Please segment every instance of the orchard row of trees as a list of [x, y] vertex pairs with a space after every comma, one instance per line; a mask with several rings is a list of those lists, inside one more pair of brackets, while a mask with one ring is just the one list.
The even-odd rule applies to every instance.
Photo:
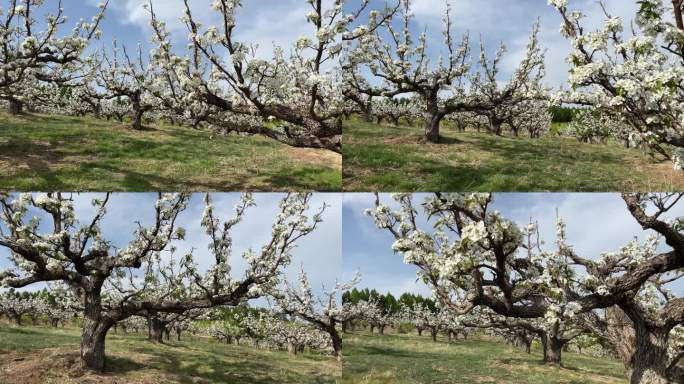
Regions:
[[41, 321], [48, 323], [53, 327], [63, 326], [76, 316], [76, 312], [71, 309], [68, 303], [63, 301], [61, 295], [55, 295], [52, 291], [44, 290], [35, 293], [27, 292], [16, 292], [11, 290], [0, 295], [0, 314], [15, 324], [20, 326], [26, 318], [30, 319], [32, 325], [36, 325]]
[[[562, 219], [558, 218], [555, 248], [544, 249], [536, 222], [520, 226], [492, 208], [493, 196], [489, 194], [436, 194], [426, 198], [419, 209], [413, 196], [406, 194], [393, 195], [395, 202], [390, 206], [377, 197], [375, 207], [366, 211], [378, 227], [390, 233], [395, 240], [392, 249], [403, 256], [405, 262], [417, 266], [417, 276], [433, 290], [440, 306], [452, 312], [453, 316], [477, 316], [479, 324], [525, 332], [537, 336], [543, 345], [545, 363], [560, 364], [563, 347], [581, 335], [593, 335], [623, 361], [630, 374], [632, 383], [671, 383], [683, 381], [681, 360], [684, 355], [684, 299], [670, 291], [670, 286], [684, 277], [684, 238], [680, 217], [668, 217], [674, 207], [679, 207], [684, 194], [624, 194], [623, 199], [631, 216], [649, 235], [645, 242], [633, 241], [618, 250], [598, 255], [579, 255], [566, 238], [566, 226]], [[420, 225], [425, 219], [434, 227], [428, 230]]]
[[[474, 310], [466, 315], [459, 315], [432, 299], [409, 293], [402, 294], [397, 301], [391, 293], [383, 295], [368, 289], [358, 291], [354, 289], [343, 296], [344, 305], [356, 305], [356, 317], [342, 325], [345, 332], [367, 329], [371, 334], [375, 331], [382, 336], [389, 327], [396, 333], [406, 333], [414, 331], [421, 337], [426, 330], [435, 343], [439, 334], [444, 335], [450, 343], [460, 337], [466, 340], [473, 334], [488, 335], [531, 353], [532, 346], [535, 341], [544, 344], [540, 333], [530, 327], [515, 320], [498, 316], [494, 313], [480, 308]], [[620, 358], [619, 352], [615, 349], [613, 344], [608, 343], [601, 337], [602, 333], [594, 331], [590, 324], [584, 325], [578, 324], [575, 331], [577, 335], [569, 339], [562, 347], [564, 351], [571, 349], [580, 353], [587, 353], [593, 356]], [[588, 317], [587, 321], [596, 320]]]
[[[668, 7], [660, 0], [640, 1], [633, 37], [622, 36], [624, 21], [605, 12], [606, 24], [597, 31], [587, 31], [582, 25], [582, 13], [572, 10], [566, 0], [550, 1], [563, 20], [562, 34], [573, 42], [569, 60], [572, 67], [568, 81], [573, 91], [554, 92], [544, 85], [545, 51], [539, 42], [539, 24], [532, 26], [526, 53], [516, 68], [508, 72], [502, 68], [507, 48], [503, 44], [493, 55], [480, 43], [477, 61], [471, 58], [473, 49], [468, 34], [456, 36], [450, 3], [446, 1], [441, 43], [434, 47], [427, 31], [419, 33], [410, 0], [389, 1], [383, 9], [372, 10], [370, 1], [336, 1], [328, 6], [320, 0], [305, 0], [312, 10], [305, 16], [312, 33], [298, 39], [289, 47], [276, 47], [268, 60], [248, 41], [238, 41], [235, 36], [241, 28], [238, 0], [215, 0], [211, 6], [221, 25], [202, 26], [193, 14], [196, 9], [185, 0], [181, 20], [189, 33], [188, 44], [175, 44], [164, 20], [158, 19], [153, 2], [144, 5], [150, 16], [152, 50], [122, 46], [115, 41], [98, 49], [92, 41], [101, 37], [100, 24], [109, 4], [103, 3], [91, 21], [81, 21], [67, 34], [59, 30], [68, 22], [60, 3], [51, 14], [41, 0], [7, 0], [0, 25], [0, 99], [5, 100], [11, 113], [20, 113], [25, 106], [55, 113], [86, 114], [121, 119], [128, 116], [137, 130], [145, 119], [168, 119], [180, 124], [248, 135], [264, 135], [290, 145], [341, 151], [342, 120], [351, 114], [396, 123], [402, 118], [421, 119], [427, 141], [438, 142], [441, 123], [450, 119], [461, 129], [472, 126], [500, 135], [506, 129], [517, 135], [524, 132], [535, 139], [548, 131], [552, 117], [550, 106], [583, 104], [602, 120], [613, 121], [617, 128], [608, 130], [620, 139], [647, 145], [664, 156], [673, 157], [670, 147], [683, 148], [682, 117], [682, 5], [678, 0]], [[600, 124], [588, 124], [585, 130], [604, 129]], [[35, 14], [46, 15], [44, 22], [37, 22]], [[444, 52], [438, 61], [434, 59], [435, 52]]]

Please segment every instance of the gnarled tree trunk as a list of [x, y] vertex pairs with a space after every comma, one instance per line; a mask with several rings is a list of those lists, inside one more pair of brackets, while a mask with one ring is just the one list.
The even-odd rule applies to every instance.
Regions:
[[438, 143], [440, 140], [440, 123], [444, 116], [441, 112], [439, 106], [438, 91], [435, 91], [423, 96], [426, 102], [426, 109], [424, 112], [424, 124], [426, 140], [433, 143]]
[[502, 136], [503, 130], [502, 126], [503, 122], [495, 116], [489, 114], [488, 119], [490, 127], [489, 128], [492, 133], [498, 136]]
[[89, 294], [86, 298], [80, 353], [81, 361], [83, 366], [88, 369], [98, 371], [103, 371], [105, 366], [105, 340], [108, 331], [114, 323], [111, 319], [103, 318], [102, 313], [101, 300], [99, 294]]
[[149, 336], [149, 340], [154, 343], [163, 343], [164, 330], [161, 322], [157, 316], [150, 316], [149, 320], [149, 329], [150, 331]]
[[630, 384], [670, 384], [676, 382], [669, 379], [668, 375], [667, 357], [668, 355], [668, 332], [660, 329], [652, 329], [642, 324], [636, 326], [636, 349], [631, 361], [631, 371]]
[[543, 361], [548, 364], [557, 365], [561, 365], [561, 358], [563, 347], [565, 343], [561, 340], [553, 336], [548, 333], [542, 333], [541, 338], [544, 353], [543, 357]]

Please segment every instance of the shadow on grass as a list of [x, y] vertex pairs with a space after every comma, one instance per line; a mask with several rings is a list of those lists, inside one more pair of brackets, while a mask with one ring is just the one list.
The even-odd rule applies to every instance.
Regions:
[[[256, 359], [245, 359], [230, 365], [219, 355], [215, 352], [205, 352], [200, 355], [191, 350], [174, 353], [157, 350], [146, 351], [146, 353], [154, 356], [147, 365], [171, 374], [181, 383], [194, 384], [198, 382], [198, 378], [214, 383], [255, 384], [263, 383], [267, 384], [311, 382], [311, 378], [304, 373], [295, 373], [291, 371], [284, 378], [282, 370], [274, 369], [273, 364], [269, 364]], [[333, 382], [332, 377], [330, 381], [322, 380], [316, 382]], [[189, 349], [183, 346], [182, 349]]]
[[513, 366], [518, 366], [524, 364], [541, 367], [552, 367], [557, 369], [570, 371], [578, 373], [590, 373], [599, 375], [603, 375], [619, 379], [623, 379], [625, 375], [621, 375], [616, 372], [609, 370], [603, 370], [595, 368], [587, 368], [583, 369], [573, 365], [568, 364], [566, 357], [559, 367], [556, 367], [546, 363], [542, 360], [534, 359], [513, 358], [499, 359], [496, 361], [502, 364]]
[[0, 180], [10, 188], [25, 190], [55, 190], [59, 189], [144, 191], [152, 189], [195, 190], [237, 190], [247, 188], [269, 190], [314, 189], [318, 190], [339, 189], [341, 175], [332, 169], [333, 164], [318, 164], [315, 159], [306, 164], [291, 163], [286, 146], [262, 137], [216, 136], [210, 132], [183, 127], [164, 125], [147, 126], [142, 132], [128, 128], [122, 123], [102, 121], [89, 118], [39, 115], [27, 115], [17, 118], [10, 118], [0, 123], [0, 173], [4, 173]]
[[[469, 138], [467, 142], [456, 139], [451, 143], [423, 148], [418, 145], [355, 144], [345, 147], [345, 161], [344, 178], [352, 181], [353, 189], [364, 189], [368, 184], [401, 190], [432, 189], [460, 191], [490, 189], [517, 191], [535, 191], [569, 189], [581, 191], [602, 190], [603, 186], [596, 184], [596, 179], [613, 184], [624, 184], [628, 175], [623, 154], [591, 148], [578, 151], [562, 142], [555, 143], [533, 144], [521, 139], [485, 137]], [[487, 154], [495, 154], [494, 158], [483, 157], [479, 163], [475, 158], [460, 161], [458, 157], [467, 152]]]

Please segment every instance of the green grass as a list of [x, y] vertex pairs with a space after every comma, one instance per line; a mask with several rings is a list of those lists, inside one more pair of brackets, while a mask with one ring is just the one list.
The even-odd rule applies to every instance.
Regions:
[[148, 127], [145, 131], [134, 131], [120, 123], [86, 118], [39, 115], [10, 116], [0, 112], [0, 187], [5, 190], [30, 191], [40, 190], [111, 191], [139, 191], [162, 190], [206, 191], [249, 190], [261, 191], [286, 190], [311, 190], [328, 191], [341, 189], [341, 156], [324, 150], [293, 148], [263, 137], [215, 136], [208, 132], [160, 124]]
[[405, 335], [370, 335], [363, 333], [345, 334], [345, 353], [346, 357], [343, 379], [343, 383], [366, 384], [443, 384], [452, 383], [469, 384], [482, 383], [511, 384], [515, 383], [546, 384], [562, 383], [567, 384], [614, 384], [627, 382], [623, 366], [618, 362], [569, 353], [563, 353], [563, 368], [550, 367], [541, 362], [541, 352], [536, 348], [531, 355], [500, 343], [484, 339], [460, 340], [450, 344], [440, 339], [434, 344], [429, 336]]
[[469, 132], [461, 133], [447, 127], [442, 129], [443, 143], [433, 144], [424, 142], [421, 128], [381, 126], [351, 119], [345, 126], [343, 152], [344, 160], [343, 179], [344, 189], [348, 191], [378, 190], [383, 191], [519, 191], [529, 192], [534, 191], [632, 191], [636, 190], [665, 191], [684, 189], [684, 176], [673, 170], [669, 162], [657, 163], [638, 150], [612, 145], [583, 144], [574, 139], [550, 136], [537, 140], [522, 138], [500, 137], [483, 133]]
[[55, 329], [39, 327], [25, 327], [17, 328], [0, 325], [0, 382], [33, 384], [38, 383], [96, 382], [117, 383], [229, 383], [233, 384], [326, 383], [335, 383], [340, 380], [341, 368], [333, 357], [307, 353], [291, 357], [285, 352], [275, 352], [260, 350], [245, 346], [228, 345], [205, 339], [184, 337], [182, 342], [171, 341], [164, 345], [150, 344], [144, 335], [127, 335], [108, 333], [106, 350], [106, 371], [104, 375], [95, 375], [76, 370], [80, 337], [78, 328]]

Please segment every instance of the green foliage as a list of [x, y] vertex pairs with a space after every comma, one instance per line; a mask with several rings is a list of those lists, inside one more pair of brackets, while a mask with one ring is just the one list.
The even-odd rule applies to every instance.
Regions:
[[552, 122], [557, 123], [567, 123], [572, 122], [576, 112], [575, 108], [570, 108], [557, 106], [553, 106], [549, 109], [552, 115]]
[[425, 298], [422, 296], [409, 293], [402, 294], [399, 299], [395, 298], [390, 292], [383, 294], [378, 293], [375, 289], [360, 289], [354, 288], [350, 291], [344, 292], [342, 296], [343, 303], [348, 303], [355, 304], [361, 301], [376, 301], [386, 314], [394, 314], [398, 312], [402, 306], [412, 306], [417, 303], [424, 305], [436, 312], [437, 307], [435, 301], [430, 298]]

